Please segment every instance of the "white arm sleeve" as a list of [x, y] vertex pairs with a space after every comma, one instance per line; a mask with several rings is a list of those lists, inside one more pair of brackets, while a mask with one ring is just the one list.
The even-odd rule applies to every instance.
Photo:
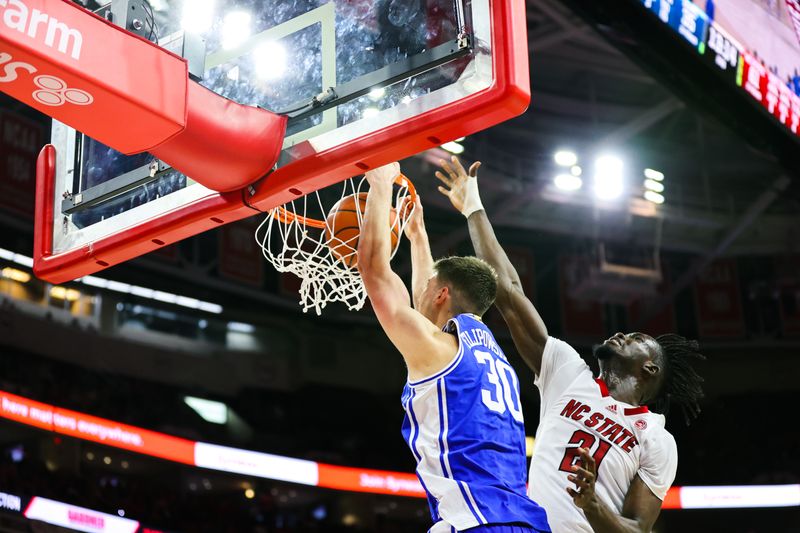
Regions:
[[647, 439], [643, 446], [638, 475], [656, 496], [663, 501], [670, 487], [674, 481], [677, 469], [678, 455], [675, 441], [671, 434], [664, 430], [657, 435]]
[[543, 412], [554, 402], [555, 402], [582, 372], [591, 372], [589, 368], [579, 355], [569, 344], [552, 337], [548, 337], [543, 353], [541, 369], [534, 382], [540, 391]]

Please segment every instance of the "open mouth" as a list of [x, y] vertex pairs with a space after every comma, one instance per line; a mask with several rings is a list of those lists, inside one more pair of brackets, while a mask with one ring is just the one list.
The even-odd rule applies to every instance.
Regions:
[[617, 337], [612, 337], [607, 340], [606, 343], [612, 345], [616, 345], [614, 346], [621, 347], [622, 345], [622, 341]]

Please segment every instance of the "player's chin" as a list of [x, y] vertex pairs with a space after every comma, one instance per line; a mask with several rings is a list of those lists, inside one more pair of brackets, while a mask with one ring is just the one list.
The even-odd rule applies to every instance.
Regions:
[[594, 345], [592, 350], [595, 358], [599, 360], [607, 360], [613, 358], [617, 354], [611, 345], [607, 343]]

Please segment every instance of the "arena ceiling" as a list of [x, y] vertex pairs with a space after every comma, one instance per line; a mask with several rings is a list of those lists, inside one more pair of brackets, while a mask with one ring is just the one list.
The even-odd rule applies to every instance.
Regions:
[[[651, 246], [661, 225], [661, 248], [703, 256], [716, 255], [771, 254], [796, 252], [800, 243], [800, 188], [792, 180], [795, 170], [784, 164], [765, 146], [756, 147], [744, 140], [747, 123], [734, 128], [718, 115], [705, 111], [701, 102], [687, 100], [664, 85], [669, 73], [650, 72], [619, 49], [642, 48], [610, 27], [583, 19], [556, 0], [528, 2], [528, 22], [533, 100], [526, 115], [468, 139], [466, 157], [485, 161], [484, 176], [492, 181], [491, 207], [505, 227], [616, 241]], [[631, 205], [619, 210], [598, 209], [593, 203], [558, 199], [548, 194], [547, 186], [553, 176], [552, 153], [565, 146], [589, 157], [607, 150], [618, 154], [634, 168], [656, 168], [666, 173], [666, 202], [653, 214], [645, 206]], [[712, 97], [717, 87], [707, 88]]]
[[[527, 4], [533, 102], [525, 115], [464, 140], [466, 160], [481, 160], [484, 201], [500, 234], [528, 240], [550, 239], [569, 247], [577, 243], [610, 242], [643, 249], [652, 248], [687, 254], [691, 265], [677, 277], [686, 287], [705, 264], [723, 255], [772, 255], [797, 252], [800, 243], [800, 189], [793, 175], [797, 170], [747, 130], [750, 124], [734, 123], [696, 95], [707, 92], [713, 100], [716, 88], [681, 91], [662, 63], [649, 67], [643, 44], [585, 8], [594, 2], [579, 0], [537, 0]], [[571, 148], [588, 162], [595, 154], [608, 151], [619, 154], [632, 168], [654, 168], [665, 172], [666, 202], [657, 209], [642, 200], [614, 209], [599, 208], [587, 197], [582, 200], [552, 194], [553, 153], [560, 148]], [[145, 257], [122, 269], [126, 274], [145, 279], [154, 269], [175, 278], [179, 283], [202, 284], [205, 289], [287, 307], [286, 299], [207, 277], [218, 253], [215, 242], [198, 237], [196, 260], [192, 265], [164, 266]], [[420, 189], [437, 236], [433, 243], [434, 253], [456, 249], [468, 239], [465, 225], [436, 190], [433, 162], [445, 153], [433, 151], [407, 161], [407, 171]], [[2, 215], [6, 223], [32, 231], [27, 225]], [[685, 66], [676, 64], [669, 68], [681, 70]]]

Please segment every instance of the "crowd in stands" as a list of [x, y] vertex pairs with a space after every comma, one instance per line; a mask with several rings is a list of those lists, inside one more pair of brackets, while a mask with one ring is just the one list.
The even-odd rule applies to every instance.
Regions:
[[[203, 395], [201, 391], [191, 391], [95, 371], [0, 347], [0, 390], [113, 420], [188, 438], [350, 466], [410, 471], [414, 468], [398, 430], [402, 414], [395, 396], [378, 396], [357, 390], [313, 387], [291, 393], [249, 390], [225, 400], [253, 430], [252, 440], [237, 443], [223, 428], [203, 421], [181, 401], [184, 393]], [[104, 448], [0, 420], [0, 433], [5, 450], [0, 461], [0, 490], [29, 496], [38, 495], [110, 513], [123, 507], [127, 515], [165, 531], [254, 531], [266, 533], [296, 531], [404, 531], [420, 529], [427, 519], [424, 501], [416, 501], [419, 509], [406, 517], [413, 525], [375, 510], [386, 506], [387, 496], [360, 495], [303, 487], [316, 495], [313, 500], [297, 506], [279, 504], [275, 495], [276, 481], [249, 479], [258, 488], [255, 499], [244, 499], [242, 490], [194, 491], [186, 479], [204, 471], [133, 454], [128, 456], [156, 466], [157, 476], [134, 468], [124, 472], [80, 459], [71, 468], [53, 468], [41, 453], [32, 453], [45, 442], [50, 446], [74, 446], [83, 456], [89, 448]], [[791, 405], [792, 396], [780, 393], [758, 393], [716, 398], [705, 403], [703, 415], [688, 428], [678, 411], [667, 422], [679, 445], [680, 461], [676, 485], [800, 483], [800, 473], [793, 466], [793, 426], [779, 406]], [[345, 526], [337, 509], [342, 498], [370, 498], [365, 506], [374, 509], [370, 526], [357, 522]], [[531, 434], [535, 431], [538, 405], [526, 406], [526, 421]], [[29, 453], [14, 458], [14, 447], [18, 440]], [[313, 512], [321, 505], [328, 510], [321, 519]], [[242, 481], [249, 478], [229, 476]]]

